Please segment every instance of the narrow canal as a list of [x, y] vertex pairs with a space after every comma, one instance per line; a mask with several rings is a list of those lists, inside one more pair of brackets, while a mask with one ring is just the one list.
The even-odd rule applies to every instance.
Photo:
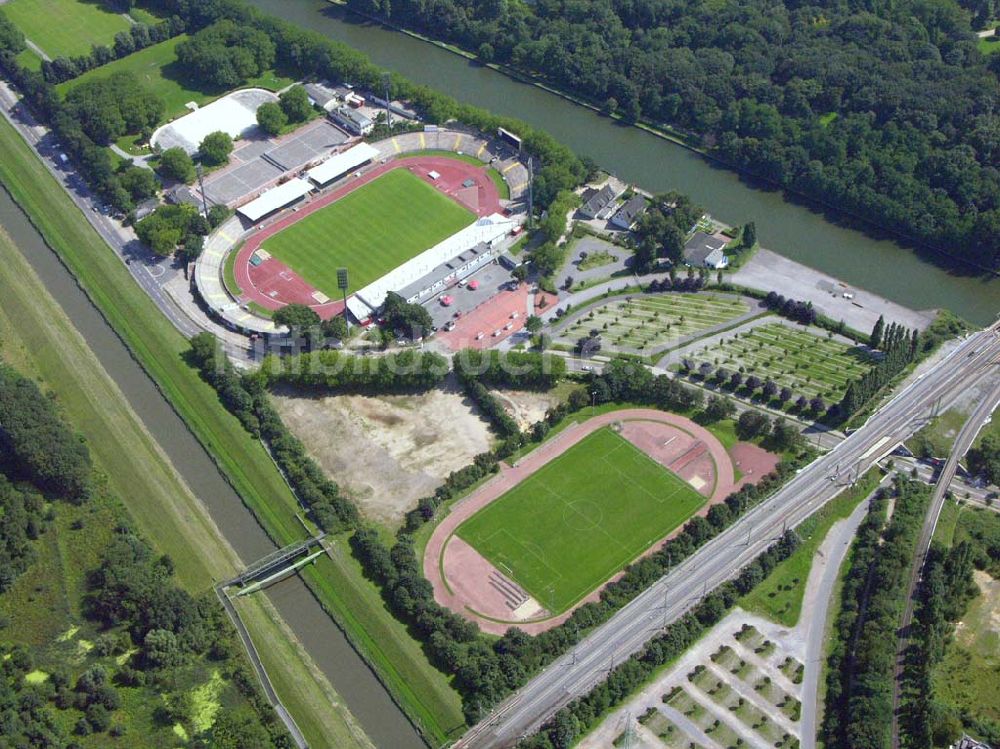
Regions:
[[251, 4], [267, 12], [316, 31], [368, 54], [376, 63], [470, 103], [523, 120], [544, 130], [621, 178], [652, 191], [678, 190], [689, 194], [719, 219], [734, 224], [755, 220], [761, 245], [917, 310], [946, 306], [975, 324], [991, 323], [1000, 309], [1000, 282], [953, 274], [926, 261], [912, 251], [887, 240], [880, 240], [830, 222], [821, 214], [786, 200], [781, 192], [756, 189], [745, 183], [739, 176], [678, 145], [633, 127], [622, 125], [532, 85], [520, 83], [441, 48], [387, 28], [369, 23], [324, 0], [247, 0]]
[[[209, 510], [218, 527], [243, 560], [248, 563], [274, 550], [275, 546], [201, 446], [70, 274], [6, 191], [0, 187], [0, 222], [77, 328], [190, 487]], [[377, 747], [425, 748], [425, 743], [361, 657], [297, 576], [270, 587], [266, 593], [296, 636], [320, 668]]]

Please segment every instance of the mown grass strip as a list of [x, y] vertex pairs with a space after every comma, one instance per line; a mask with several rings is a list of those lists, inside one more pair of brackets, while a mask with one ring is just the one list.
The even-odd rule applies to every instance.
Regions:
[[[297, 503], [264, 449], [219, 402], [216, 392], [181, 358], [188, 344], [135, 283], [123, 264], [111, 251], [9, 123], [0, 118], [0, 178], [131, 351], [216, 462], [234, 487], [278, 545], [301, 539], [305, 533], [296, 516]], [[427, 661], [419, 646], [403, 629], [399, 639], [373, 640], [367, 653], [370, 663], [409, 715], [419, 720], [430, 739], [440, 744], [461, 719], [457, 697], [444, 676]], [[342, 576], [329, 578], [321, 589], [312, 575], [305, 576], [320, 601], [354, 642], [364, 642], [367, 633], [352, 629], [357, 621], [378, 621], [387, 630], [397, 623], [380, 602], [356, 597], [347, 602], [370, 607], [364, 611], [341, 610], [344, 599], [330, 597], [330, 591], [348, 582], [347, 575], [361, 573], [345, 569]], [[359, 586], [368, 582], [360, 578], [349, 582]]]

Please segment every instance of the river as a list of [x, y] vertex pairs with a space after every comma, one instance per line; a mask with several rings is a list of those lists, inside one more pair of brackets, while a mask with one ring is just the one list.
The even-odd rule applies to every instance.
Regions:
[[[8, 194], [0, 186], [0, 225], [6, 230], [74, 324], [155, 439], [159, 442], [180, 474], [203, 503], [230, 544], [246, 563], [259, 558], [277, 548], [198, 442], [63, 265]], [[299, 577], [294, 576], [269, 587], [266, 594], [292, 630], [377, 747], [425, 748], [425, 744], [362, 658], [355, 652], [343, 633], [328, 616]]]
[[577, 152], [594, 158], [604, 169], [653, 192], [675, 189], [688, 194], [720, 220], [737, 225], [754, 220], [761, 245], [916, 310], [947, 307], [973, 323], [984, 325], [993, 321], [1000, 310], [1000, 282], [950, 273], [893, 242], [873, 238], [858, 231], [831, 223], [820, 213], [785, 199], [780, 191], [753, 188], [734, 173], [689, 150], [634, 127], [621, 125], [538, 87], [522, 83], [431, 44], [375, 24], [368, 23], [325, 0], [247, 0], [251, 5], [304, 27], [313, 29], [368, 54], [376, 63], [468, 102], [498, 113], [516, 117], [545, 130]]

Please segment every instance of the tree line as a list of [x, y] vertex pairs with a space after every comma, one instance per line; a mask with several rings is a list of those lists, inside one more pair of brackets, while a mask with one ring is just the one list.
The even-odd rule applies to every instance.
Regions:
[[512, 3], [465, 0], [349, 0], [349, 7], [466, 48], [486, 62], [498, 62], [543, 79], [623, 119], [665, 125], [736, 168], [935, 247], [948, 255], [994, 268], [1000, 263], [1000, 181], [996, 168], [1000, 154], [995, 106], [1000, 58], [979, 53], [967, 13], [953, 0], [929, 6], [922, 0], [885, 4], [843, 4], [819, 8], [791, 2], [735, 4], [721, 8], [671, 0], [596, 0], [582, 9], [568, 2]]
[[860, 528], [853, 546], [850, 564], [841, 593], [841, 608], [836, 621], [828, 663], [826, 706], [821, 732], [826, 745], [831, 749], [865, 747], [869, 749], [888, 749], [891, 744], [894, 671], [898, 641], [897, 631], [902, 613], [913, 554], [929, 498], [930, 488], [906, 477], [897, 477], [892, 488], [894, 506], [891, 521], [884, 523], [890, 494], [880, 489]]
[[888, 384], [910, 364], [919, 358], [921, 352], [919, 334], [916, 330], [910, 331], [895, 323], [890, 323], [888, 327], [884, 327], [884, 321], [881, 316], [873, 328], [871, 339], [871, 347], [881, 349], [881, 356], [870, 369], [858, 378], [850, 382], [839, 405], [839, 412], [843, 419], [856, 413], [873, 399]]
[[900, 715], [900, 737], [906, 749], [930, 749], [935, 746], [950, 746], [962, 736], [962, 722], [958, 715], [936, 700], [932, 678], [933, 669], [943, 658], [947, 639], [951, 636], [954, 623], [960, 619], [970, 601], [978, 592], [972, 578], [974, 551], [971, 543], [964, 541], [948, 549], [934, 542], [925, 560], [917, 595], [917, 606], [905, 658]]
[[70, 57], [58, 57], [51, 60], [42, 60], [41, 72], [47, 82], [55, 84], [71, 80], [94, 68], [98, 67], [174, 37], [184, 32], [185, 24], [183, 20], [175, 16], [156, 24], [135, 23], [128, 30], [116, 33], [112, 45], [93, 44], [89, 54]]

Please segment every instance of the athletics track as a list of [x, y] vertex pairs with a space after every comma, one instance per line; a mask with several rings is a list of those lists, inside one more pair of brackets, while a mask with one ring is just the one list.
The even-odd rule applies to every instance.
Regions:
[[[348, 183], [299, 205], [298, 210], [286, 209], [277, 218], [261, 225], [237, 251], [234, 270], [237, 285], [242, 291], [241, 302], [251, 301], [268, 310], [275, 310], [289, 303], [300, 303], [311, 307], [324, 320], [341, 313], [345, 304], [341, 299], [320, 303], [314, 295], [317, 291], [292, 269], [277, 259], [270, 257], [254, 267], [249, 263], [250, 258], [268, 238], [394, 169], [405, 168], [480, 217], [503, 211], [497, 188], [490, 177], [485, 164], [480, 166], [445, 156], [415, 156], [401, 158], [370, 168], [358, 177], [348, 177]], [[465, 188], [462, 183], [470, 178], [476, 183], [473, 187]], [[431, 170], [441, 175], [435, 180], [428, 176]]]

